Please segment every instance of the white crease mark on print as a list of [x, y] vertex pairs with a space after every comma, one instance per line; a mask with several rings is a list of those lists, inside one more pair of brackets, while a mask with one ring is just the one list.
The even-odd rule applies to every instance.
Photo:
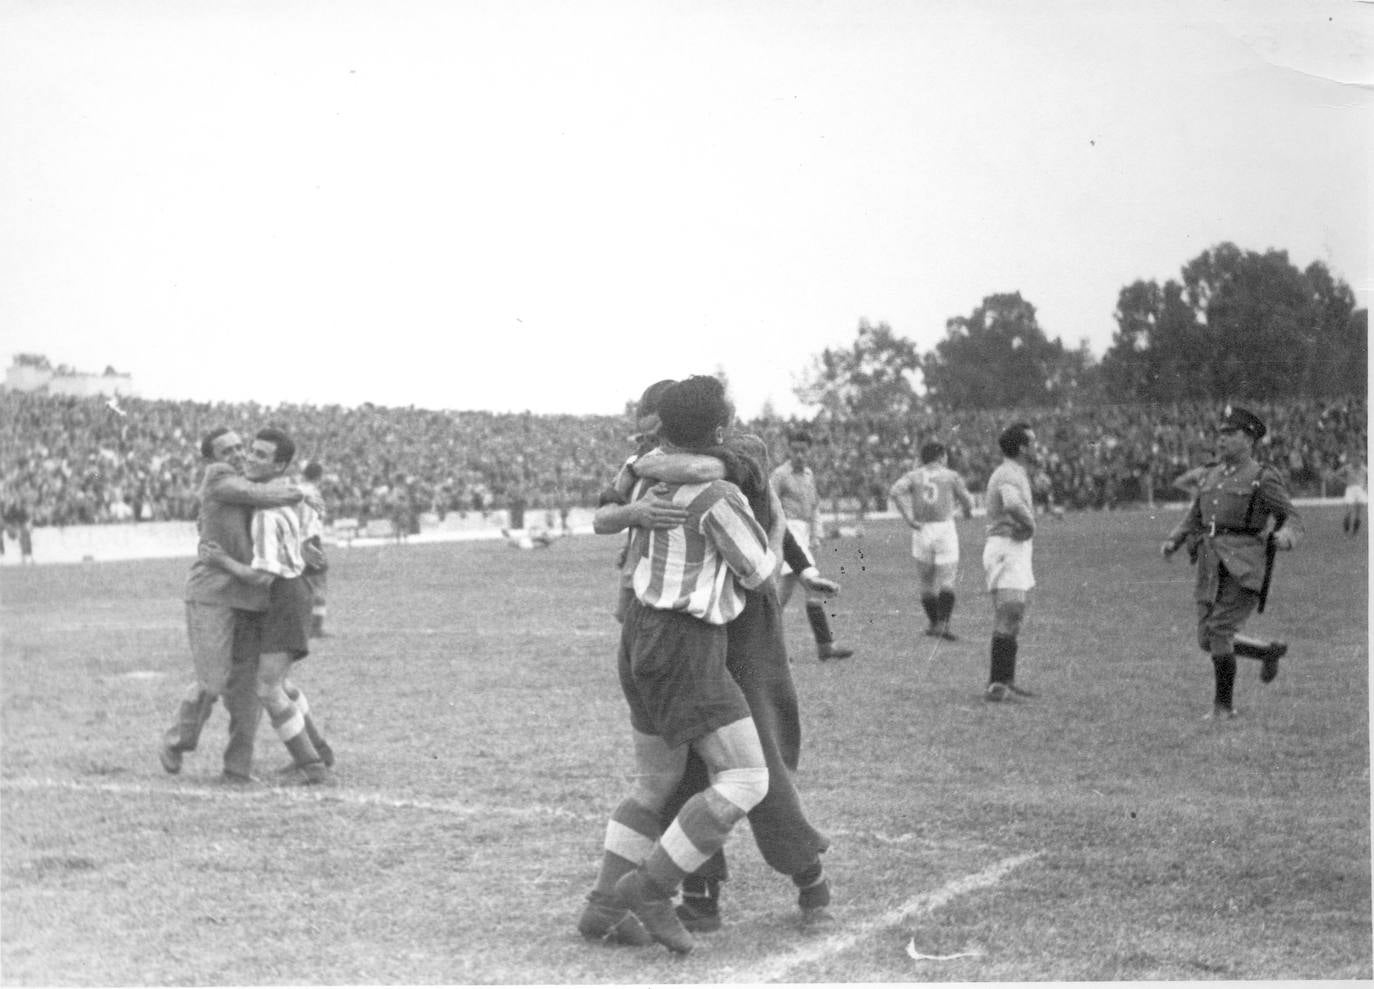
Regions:
[[997, 884], [1008, 872], [1040, 856], [1038, 852], [1018, 855], [1004, 859], [981, 871], [952, 881], [932, 892], [918, 894], [894, 909], [853, 925], [817, 943], [788, 953], [741, 973], [732, 973], [731, 982], [762, 983], [778, 981], [797, 968], [822, 962], [851, 948], [863, 938], [875, 932], [900, 925], [912, 915], [932, 912], [961, 895]]

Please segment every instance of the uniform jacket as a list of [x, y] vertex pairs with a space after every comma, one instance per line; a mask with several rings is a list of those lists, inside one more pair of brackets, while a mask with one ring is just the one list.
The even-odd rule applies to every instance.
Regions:
[[[197, 524], [200, 541], [213, 541], [237, 561], [248, 565], [254, 557], [250, 529], [254, 507], [278, 507], [294, 503], [301, 497], [294, 490], [278, 485], [267, 485], [250, 482], [225, 463], [213, 463], [206, 470], [199, 492], [200, 506]], [[217, 605], [251, 611], [265, 611], [268, 603], [268, 589], [241, 581], [214, 565], [197, 558], [188, 575], [185, 593], [185, 601]]]
[[1264, 578], [1267, 539], [1270, 533], [1284, 528], [1296, 543], [1302, 532], [1301, 521], [1294, 509], [1287, 488], [1277, 470], [1249, 459], [1233, 468], [1223, 463], [1210, 467], [1201, 478], [1198, 492], [1184, 517], [1168, 538], [1177, 545], [1187, 541], [1198, 545], [1196, 601], [1214, 602], [1219, 578], [1219, 567], [1224, 567], [1241, 586], [1258, 593]]

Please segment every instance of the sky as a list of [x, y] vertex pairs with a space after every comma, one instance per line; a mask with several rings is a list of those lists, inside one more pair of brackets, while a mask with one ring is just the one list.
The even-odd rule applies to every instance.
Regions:
[[887, 324], [926, 353], [990, 294], [1021, 292], [1048, 336], [1102, 355], [1111, 343], [1118, 291], [1137, 280], [1168, 281], [1201, 252], [1228, 240], [1246, 251], [1284, 250], [1299, 269], [1320, 260], [1368, 307], [1371, 297], [1371, 178], [1374, 174], [1374, 3], [1345, 0], [964, 0], [957, 4], [895, 0], [461, 0], [203, 0], [0, 0], [0, 356], [36, 352], [82, 371], [126, 371], [143, 397], [615, 414], [657, 378], [724, 372], [741, 413], [807, 414], [793, 392], [824, 348], [850, 346], [861, 320]]

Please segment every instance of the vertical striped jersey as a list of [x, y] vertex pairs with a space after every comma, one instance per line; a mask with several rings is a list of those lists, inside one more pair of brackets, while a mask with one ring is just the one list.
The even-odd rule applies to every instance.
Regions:
[[[738, 486], [720, 479], [712, 482], [671, 485], [665, 498], [688, 511], [688, 519], [682, 526], [661, 530], [635, 529], [633, 585], [637, 598], [647, 607], [684, 612], [711, 624], [722, 625], [737, 617], [745, 604], [740, 588], [755, 589], [772, 575], [778, 562]], [[636, 485], [636, 499], [658, 482], [645, 478]]]
[[252, 567], [284, 578], [300, 577], [306, 569], [300, 546], [309, 538], [322, 536], [323, 526], [319, 516], [305, 501], [292, 506], [259, 509], [254, 512], [252, 523], [253, 552]]
[[899, 478], [890, 488], [889, 494], [891, 498], [908, 497], [911, 501], [913, 517], [918, 523], [930, 523], [947, 521], [953, 518], [956, 502], [967, 507], [973, 504], [962, 479], [954, 470], [936, 463], [932, 463], [916, 467]]

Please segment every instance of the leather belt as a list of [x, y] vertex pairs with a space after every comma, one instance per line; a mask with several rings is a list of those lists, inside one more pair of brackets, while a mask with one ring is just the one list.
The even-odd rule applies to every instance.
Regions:
[[1262, 534], [1263, 529], [1256, 529], [1232, 526], [1218, 525], [1214, 521], [1209, 525], [1208, 535], [1213, 536], [1230, 534], [1256, 536]]

